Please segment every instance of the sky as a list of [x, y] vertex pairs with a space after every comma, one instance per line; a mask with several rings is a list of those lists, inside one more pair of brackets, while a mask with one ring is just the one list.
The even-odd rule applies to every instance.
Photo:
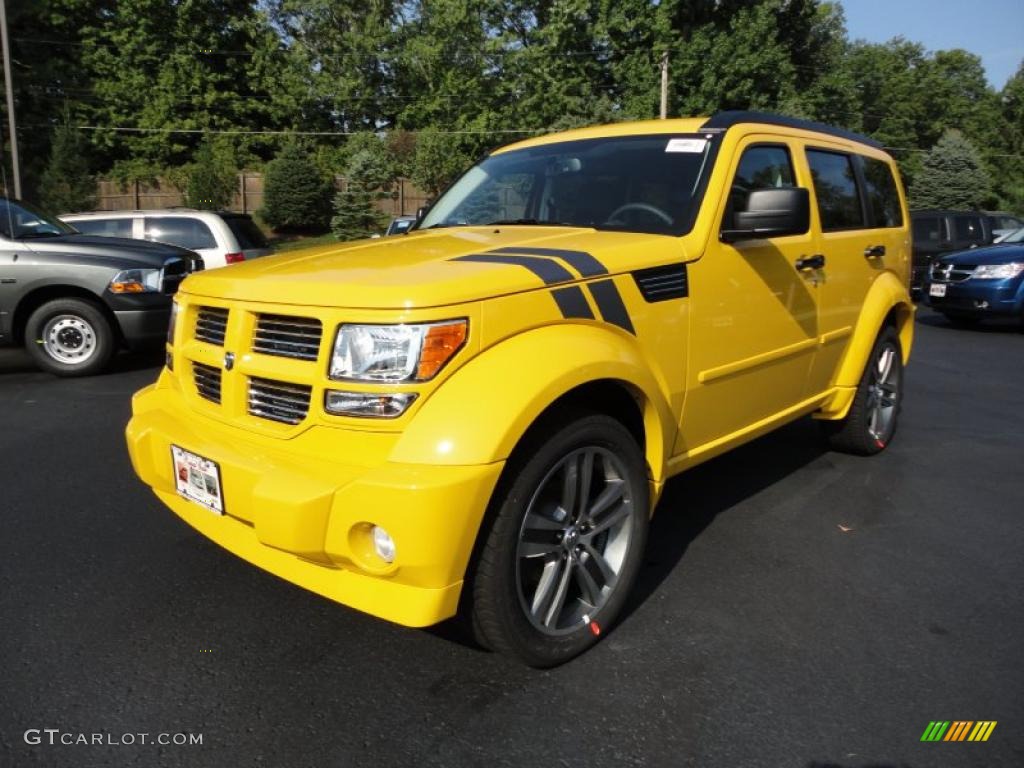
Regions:
[[952, 0], [840, 0], [845, 13], [848, 32], [851, 39], [864, 39], [870, 42], [884, 42], [898, 36], [921, 43], [930, 51], [961, 48], [981, 56], [990, 84], [1000, 90], [1021, 64], [1024, 54], [1024, 0], [972, 0], [968, 2]]

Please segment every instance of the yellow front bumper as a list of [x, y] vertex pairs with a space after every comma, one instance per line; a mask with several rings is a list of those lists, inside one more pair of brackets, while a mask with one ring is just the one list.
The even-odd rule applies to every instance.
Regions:
[[[290, 441], [267, 437], [196, 414], [186, 406], [174, 385], [158, 383], [136, 393], [126, 437], [134, 469], [164, 503], [198, 531], [240, 557], [295, 584], [356, 609], [406, 626], [428, 626], [454, 615], [474, 540], [504, 462], [474, 466], [434, 466], [392, 463], [386, 460], [390, 437], [327, 427], [314, 427]], [[176, 494], [170, 446], [174, 444], [219, 463], [226, 515], [218, 515]], [[396, 560], [388, 565], [374, 554], [370, 535], [371, 525], [383, 526], [396, 543]]]

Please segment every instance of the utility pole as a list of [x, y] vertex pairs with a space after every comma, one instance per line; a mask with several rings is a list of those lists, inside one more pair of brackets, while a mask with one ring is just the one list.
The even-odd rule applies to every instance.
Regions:
[[10, 55], [6, 14], [5, 0], [0, 0], [0, 45], [2, 52], [9, 126], [14, 190], [14, 197], [21, 199], [21, 187], [20, 166], [17, 139]]
[[669, 116], [669, 50], [662, 54], [662, 120], [666, 120]]

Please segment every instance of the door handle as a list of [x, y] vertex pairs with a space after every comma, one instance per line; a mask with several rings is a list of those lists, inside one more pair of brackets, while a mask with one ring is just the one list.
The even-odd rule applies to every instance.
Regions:
[[800, 271], [807, 271], [824, 268], [826, 261], [824, 254], [816, 254], [811, 256], [806, 256], [798, 258], [795, 263], [796, 269]]
[[864, 256], [867, 258], [876, 258], [885, 256], [886, 252], [886, 247], [883, 245], [868, 246], [864, 251]]

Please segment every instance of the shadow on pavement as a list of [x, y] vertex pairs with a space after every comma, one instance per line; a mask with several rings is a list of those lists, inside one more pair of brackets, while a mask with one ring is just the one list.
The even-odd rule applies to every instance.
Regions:
[[[108, 368], [97, 376], [115, 375], [121, 373], [159, 367], [164, 364], [164, 349], [156, 346], [155, 348], [121, 352], [112, 361]], [[4, 374], [41, 372], [35, 365], [32, 359], [20, 348], [0, 349], [0, 375]]]
[[919, 305], [916, 322], [923, 325], [944, 329], [951, 332], [968, 333], [1014, 334], [1024, 332], [1024, 318], [1004, 317], [996, 317], [970, 323], [954, 323], [941, 314]]

